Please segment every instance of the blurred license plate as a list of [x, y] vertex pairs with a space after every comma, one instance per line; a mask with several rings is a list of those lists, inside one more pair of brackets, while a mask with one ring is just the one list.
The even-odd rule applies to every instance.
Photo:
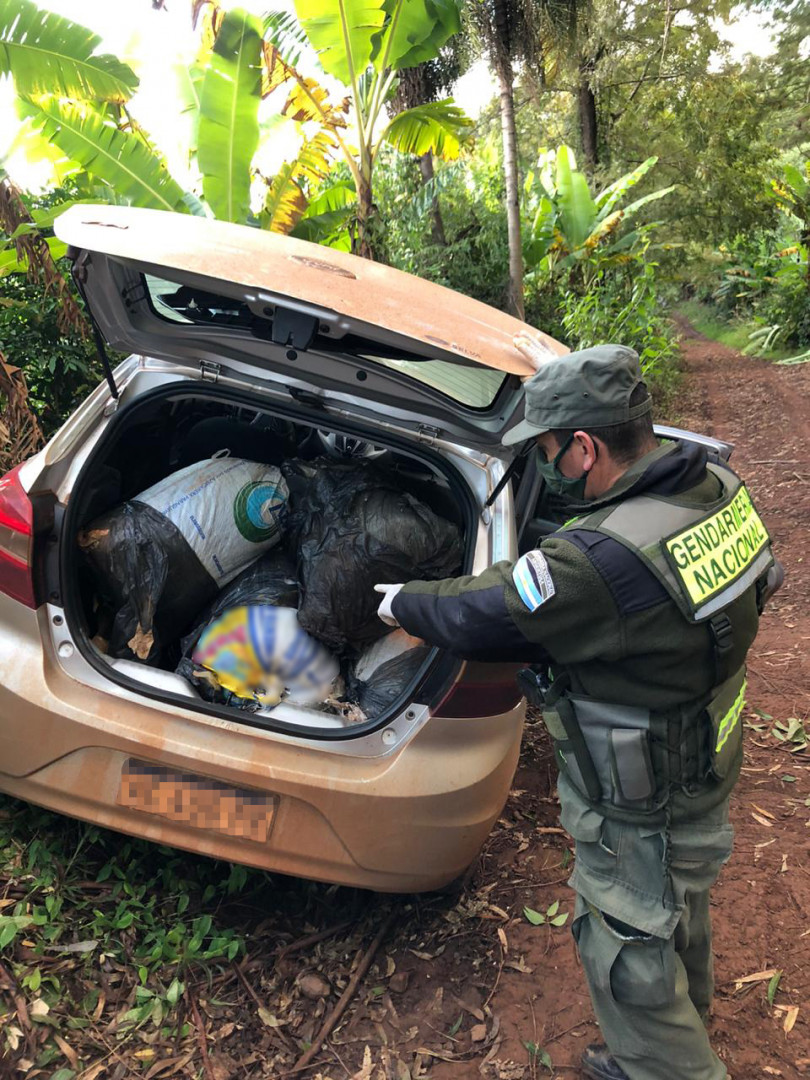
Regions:
[[268, 839], [277, 801], [274, 796], [233, 787], [221, 782], [191, 774], [177, 772], [128, 758], [123, 767], [117, 801], [120, 805], [155, 815], [196, 828], [216, 831], [232, 836], [263, 843]]

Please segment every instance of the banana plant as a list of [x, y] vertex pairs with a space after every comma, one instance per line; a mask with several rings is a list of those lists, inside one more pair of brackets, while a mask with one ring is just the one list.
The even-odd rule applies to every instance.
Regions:
[[574, 152], [564, 144], [555, 151], [541, 150], [537, 172], [528, 174], [526, 185], [527, 202], [532, 214], [524, 247], [524, 256], [532, 276], [553, 276], [557, 273], [578, 267], [586, 284], [607, 263], [626, 260], [658, 223], [648, 223], [630, 231], [624, 231], [624, 225], [647, 204], [665, 197], [673, 190], [672, 186], [649, 193], [624, 206], [620, 206], [625, 196], [656, 164], [657, 158], [651, 157], [597, 194], [592, 194], [585, 174], [577, 169]]
[[381, 146], [386, 142], [403, 152], [421, 154], [430, 151], [445, 159], [456, 157], [473, 124], [451, 99], [409, 109], [390, 119], [384, 113], [386, 103], [396, 86], [397, 72], [434, 58], [444, 43], [461, 28], [456, 0], [294, 0], [299, 21], [325, 72], [345, 85], [350, 92], [356, 148], [341, 131], [335, 137], [353, 179], [356, 193], [356, 228], [353, 247], [361, 255], [373, 257], [373, 245], [369, 227], [373, 211], [373, 171]]
[[771, 193], [781, 211], [799, 219], [799, 244], [792, 250], [780, 254], [797, 254], [799, 266], [803, 261], [806, 287], [810, 295], [810, 159], [804, 165], [804, 174], [796, 165], [786, 164], [783, 168], [784, 178], [771, 181]]
[[[196, 10], [206, 9], [197, 61], [180, 72], [178, 109], [190, 122], [189, 154], [199, 174], [200, 195], [186, 189], [172, 176], [160, 151], [128, 111], [128, 103], [139, 82], [132, 69], [113, 56], [98, 53], [100, 38], [84, 27], [37, 7], [31, 0], [0, 0], [0, 70], [13, 76], [25, 138], [38, 146], [55, 148], [67, 161], [80, 190], [103, 200], [167, 210], [187, 211], [289, 232], [309, 204], [301, 183], [315, 184], [325, 176], [336, 146], [331, 131], [345, 122], [345, 106], [329, 104], [325, 91], [308, 83], [265, 37], [265, 23], [238, 8], [225, 13], [214, 0], [198, 0]], [[292, 122], [317, 121], [318, 127], [290, 167], [267, 179], [268, 201], [277, 203], [278, 213], [262, 213], [260, 222], [251, 215], [251, 186], [258, 177], [252, 163], [260, 138], [259, 110], [261, 101], [286, 83], [292, 88], [285, 109]], [[288, 15], [274, 15], [264, 21], [274, 29], [303, 41], [303, 34]], [[19, 269], [20, 263], [6, 250], [0, 258], [0, 272]]]

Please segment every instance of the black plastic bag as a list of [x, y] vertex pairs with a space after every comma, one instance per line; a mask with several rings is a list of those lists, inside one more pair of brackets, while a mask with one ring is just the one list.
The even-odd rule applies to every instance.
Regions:
[[93, 572], [97, 590], [114, 612], [108, 649], [110, 656], [154, 663], [161, 656], [164, 646], [174, 641], [186, 627], [189, 616], [216, 596], [217, 586], [175, 525], [163, 515], [145, 504], [127, 502], [97, 519], [90, 528], [79, 533], [78, 542]]
[[273, 549], [253, 563], [220, 592], [213, 601], [197, 617], [194, 628], [181, 641], [183, 656], [190, 656], [197, 639], [205, 628], [228, 609], [242, 606], [267, 605], [297, 608], [299, 596], [294, 563], [282, 549]]
[[350, 697], [355, 700], [370, 721], [383, 715], [401, 695], [406, 687], [415, 676], [430, 652], [430, 646], [422, 645], [410, 649], [382, 663], [364, 680], [350, 674], [348, 689]]
[[337, 653], [356, 652], [388, 631], [375, 612], [381, 599], [372, 587], [377, 583], [398, 583], [420, 578], [437, 579], [453, 575], [460, 566], [462, 547], [459, 527], [435, 514], [429, 507], [401, 489], [396, 477], [367, 462], [343, 462], [321, 457], [312, 462], [292, 461], [281, 466], [290, 490], [287, 541], [289, 550], [297, 555], [302, 601], [299, 607], [299, 621], [306, 630]]

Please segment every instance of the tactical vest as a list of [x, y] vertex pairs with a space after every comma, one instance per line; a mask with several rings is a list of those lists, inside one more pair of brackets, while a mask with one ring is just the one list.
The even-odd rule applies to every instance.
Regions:
[[[679, 496], [639, 495], [566, 522], [557, 535], [565, 535], [566, 528], [597, 531], [628, 547], [658, 579], [683, 615], [691, 623], [709, 623], [715, 650], [716, 684], [704, 697], [662, 714], [644, 708], [599, 701], [569, 691], [570, 680], [564, 672], [542, 696], [543, 716], [554, 743], [560, 769], [594, 808], [607, 817], [651, 822], [666, 818], [666, 805], [676, 790], [688, 795], [708, 794], [710, 804], [719, 801], [734, 784], [742, 755], [742, 726], [740, 721], [745, 696], [745, 668], [727, 671], [726, 656], [731, 651], [734, 629], [727, 608], [749, 590], [761, 589], [774, 563], [771, 541], [740, 478], [727, 467], [709, 462], [707, 469], [721, 481], [722, 494], [712, 505], [689, 501], [688, 492]], [[701, 811], [707, 807], [706, 797], [699, 799]]]

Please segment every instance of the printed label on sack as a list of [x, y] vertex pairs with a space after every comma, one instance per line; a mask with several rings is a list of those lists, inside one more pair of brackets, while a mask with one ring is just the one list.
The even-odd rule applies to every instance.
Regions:
[[525, 606], [532, 612], [536, 611], [542, 604], [555, 595], [555, 586], [545, 556], [538, 550], [534, 550], [521, 557], [514, 566], [512, 575], [514, 584]]
[[249, 542], [262, 543], [278, 529], [278, 517], [284, 506], [286, 501], [275, 484], [254, 481], [247, 484], [239, 491], [234, 502], [234, 520], [239, 531]]
[[670, 564], [677, 575], [692, 604], [696, 607], [704, 603], [727, 587], [745, 572], [769, 541], [769, 537], [745, 487], [741, 486], [729, 505], [695, 525], [666, 540], [664, 545]]

